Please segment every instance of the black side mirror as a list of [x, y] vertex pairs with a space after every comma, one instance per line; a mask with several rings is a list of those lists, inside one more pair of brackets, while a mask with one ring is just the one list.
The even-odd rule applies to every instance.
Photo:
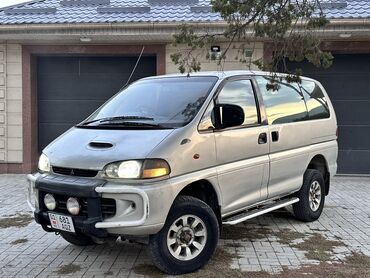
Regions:
[[230, 104], [216, 104], [213, 110], [212, 117], [212, 122], [215, 127], [215, 128], [219, 129], [231, 127], [238, 126], [242, 125], [245, 119], [244, 111], [243, 110], [241, 106]]

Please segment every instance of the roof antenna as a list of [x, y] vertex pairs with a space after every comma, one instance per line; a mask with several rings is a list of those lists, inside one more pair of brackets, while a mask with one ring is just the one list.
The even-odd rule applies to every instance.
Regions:
[[142, 56], [145, 48], [145, 47], [143, 44], [141, 52], [131, 73], [127, 81], [124, 86], [121, 87], [119, 91], [120, 91], [129, 84], [130, 81], [133, 75], [134, 74], [139, 62], [140, 62]]

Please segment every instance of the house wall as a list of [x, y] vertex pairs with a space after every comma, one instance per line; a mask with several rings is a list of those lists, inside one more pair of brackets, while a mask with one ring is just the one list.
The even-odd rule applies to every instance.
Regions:
[[22, 133], [22, 47], [18, 44], [10, 44], [4, 43], [0, 45], [0, 163], [18, 163], [22, 162], [23, 158]]
[[[238, 49], [240, 49], [240, 44], [236, 44], [236, 48], [230, 48], [226, 56], [225, 62], [223, 66], [223, 70], [249, 70], [249, 69], [255, 70], [258, 68], [252, 64], [250, 68], [248, 63], [242, 63], [235, 59], [238, 53]], [[171, 59], [171, 54], [179, 52], [179, 51], [184, 52], [189, 48], [183, 45], [174, 46], [171, 44], [166, 44], [166, 73], [179, 73], [178, 66], [173, 63]], [[194, 55], [199, 55], [199, 59], [201, 63], [201, 71], [210, 71], [221, 70], [220, 66], [218, 66], [216, 61], [206, 60], [206, 52], [202, 51], [194, 52]], [[263, 57], [263, 43], [257, 42], [246, 47], [254, 50], [252, 56], [252, 61]], [[219, 43], [221, 51], [227, 49], [227, 43]]]
[[[56, 47], [43, 46], [39, 47], [23, 46], [19, 44], [5, 43], [0, 43], [0, 173], [25, 172], [30, 172], [34, 167], [36, 157], [31, 149], [32, 145], [37, 143], [37, 136], [32, 135], [34, 132], [33, 127], [37, 120], [29, 110], [35, 104], [32, 100], [31, 93], [30, 75], [31, 65], [30, 55], [35, 54], [54, 53], [52, 54], [65, 53], [69, 53], [70, 49], [62, 46]], [[182, 51], [186, 50], [186, 47], [175, 47], [168, 43], [161, 53], [160, 46], [148, 47], [148, 51], [158, 54], [158, 74], [178, 72], [177, 66], [173, 64], [170, 55], [178, 50]], [[101, 47], [92, 47], [88, 48], [81, 48], [72, 47], [72, 52], [95, 53], [95, 54], [116, 52], [129, 53], [141, 50], [136, 47], [117, 47], [113, 46]], [[239, 62], [234, 59], [237, 52], [237, 49], [231, 49], [227, 56], [228, 58], [224, 65], [224, 70], [235, 70], [248, 69], [247, 65]], [[220, 70], [215, 61], [206, 60], [205, 51], [199, 57], [202, 64], [202, 70]], [[257, 43], [253, 45], [254, 51], [252, 59], [263, 58], [263, 43]], [[225, 49], [227, 44], [220, 44], [221, 49]], [[22, 94], [27, 97], [22, 104]], [[26, 126], [22, 126], [24, 121]]]

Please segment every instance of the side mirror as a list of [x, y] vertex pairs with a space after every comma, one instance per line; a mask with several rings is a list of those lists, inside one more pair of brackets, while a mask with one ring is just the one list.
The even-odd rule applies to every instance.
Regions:
[[215, 128], [219, 129], [233, 127], [242, 125], [245, 119], [244, 111], [243, 110], [241, 106], [230, 104], [216, 104], [213, 110], [212, 121], [212, 122], [215, 127]]

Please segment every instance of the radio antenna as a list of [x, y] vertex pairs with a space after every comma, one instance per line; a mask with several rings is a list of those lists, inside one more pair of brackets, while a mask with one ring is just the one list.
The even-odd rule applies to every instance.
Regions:
[[142, 56], [145, 48], [145, 47], [143, 44], [141, 51], [134, 67], [132, 70], [132, 71], [127, 81], [123, 87], [120, 87], [122, 88], [118, 91], [122, 91], [121, 90], [128, 85], [133, 75], [134, 74], [139, 62], [140, 62]]

